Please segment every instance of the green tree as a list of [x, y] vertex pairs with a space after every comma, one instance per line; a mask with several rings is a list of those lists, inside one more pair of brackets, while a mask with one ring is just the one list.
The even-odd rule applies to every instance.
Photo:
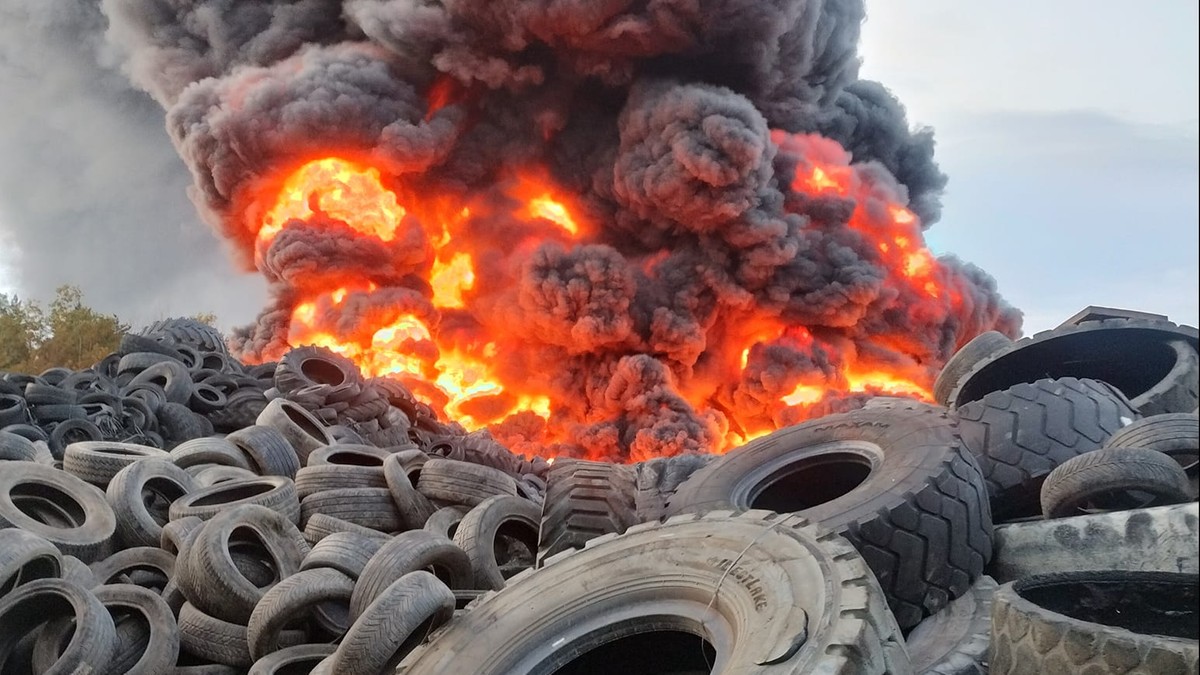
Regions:
[[34, 302], [23, 302], [17, 297], [10, 298], [4, 294], [0, 294], [0, 370], [16, 369], [28, 362], [37, 347], [46, 336], [46, 319], [40, 307]]
[[123, 323], [114, 315], [101, 314], [83, 304], [83, 295], [79, 287], [65, 285], [58, 288], [55, 297], [50, 304], [44, 323], [46, 337], [38, 342], [28, 361], [27, 372], [36, 372], [58, 366], [79, 369], [91, 366], [118, 347], [121, 336], [129, 330], [129, 326]]

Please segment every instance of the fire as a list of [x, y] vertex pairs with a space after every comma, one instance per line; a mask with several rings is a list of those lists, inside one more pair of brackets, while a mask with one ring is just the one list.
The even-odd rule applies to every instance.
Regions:
[[[285, 179], [257, 234], [262, 251], [291, 220], [309, 221], [316, 213], [343, 222], [362, 236], [409, 242], [407, 227], [419, 228], [431, 251], [425, 267], [428, 309], [413, 313], [381, 307], [363, 325], [350, 330], [337, 323], [338, 310], [351, 301], [362, 304], [384, 292], [373, 280], [348, 278], [304, 298], [292, 308], [288, 344], [323, 346], [354, 361], [366, 376], [394, 375], [412, 383], [413, 394], [468, 429], [501, 428], [512, 420], [533, 420], [543, 428], [538, 442], [549, 443], [568, 437], [554, 422], [564, 410], [536, 372], [508, 373], [502, 355], [518, 343], [514, 326], [473, 324], [472, 303], [479, 293], [496, 246], [514, 251], [548, 238], [564, 243], [590, 243], [595, 232], [575, 200], [542, 170], [526, 169], [513, 173], [501, 189], [513, 209], [503, 215], [496, 200], [405, 193], [403, 202], [375, 168], [332, 157], [306, 163]], [[832, 398], [849, 395], [896, 395], [930, 401], [929, 375], [922, 365], [860, 354], [827, 335], [768, 316], [751, 314], [742, 321], [731, 322], [718, 359], [720, 371], [715, 377], [697, 376], [677, 384], [680, 393], [696, 410], [718, 408], [730, 418], [730, 430], [712, 451], [724, 451], [817, 411]], [[854, 200], [850, 227], [866, 238], [884, 266], [893, 272], [886, 282], [924, 302], [946, 305], [958, 301], [942, 282], [940, 263], [923, 243], [920, 219], [905, 205], [868, 185], [851, 165], [816, 161], [798, 169], [791, 188], [804, 194]], [[805, 375], [782, 380], [756, 376], [769, 388], [755, 395], [759, 413], [738, 415], [733, 392], [743, 374], [767, 372], [779, 354], [826, 364]], [[481, 243], [472, 223], [494, 216], [511, 217], [522, 223], [519, 238]], [[630, 261], [648, 277], [669, 253], [663, 249]], [[440, 81], [430, 88], [430, 113], [450, 101], [456, 93]], [[882, 335], [879, 339], [904, 354], [906, 335]]]

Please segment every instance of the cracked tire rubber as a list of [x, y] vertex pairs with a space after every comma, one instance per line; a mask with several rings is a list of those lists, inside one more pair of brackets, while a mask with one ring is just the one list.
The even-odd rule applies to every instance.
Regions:
[[[454, 542], [465, 552], [470, 561], [474, 576], [475, 588], [480, 589], [498, 590], [504, 587], [506, 578], [533, 564], [537, 548], [541, 510], [537, 505], [523, 498], [504, 495], [498, 495], [482, 502], [467, 513], [459, 525], [453, 538]], [[504, 562], [510, 563], [508, 551], [514, 546], [526, 549], [530, 559], [519, 568], [505, 564], [503, 570], [497, 555], [504, 557]], [[508, 540], [516, 540], [511, 545]]]
[[989, 671], [992, 675], [1038, 675], [1042, 673], [1142, 673], [1195, 675], [1200, 657], [1200, 643], [1197, 638], [1198, 575], [1160, 572], [1095, 571], [1032, 576], [1001, 586], [994, 598]]
[[585, 460], [565, 459], [555, 463], [547, 474], [547, 488], [540, 517], [539, 566], [544, 559], [565, 550], [582, 548], [588, 540], [610, 533], [620, 534], [639, 521], [636, 514], [635, 498], [637, 477], [635, 468], [631, 466]]
[[982, 360], [995, 355], [1011, 347], [1014, 341], [997, 331], [987, 331], [978, 335], [958, 349], [945, 364], [935, 381], [932, 393], [935, 401], [940, 405], [948, 406], [951, 394], [965, 374], [969, 372]]
[[968, 592], [952, 602], [936, 614], [924, 620], [907, 635], [906, 643], [915, 673], [930, 675], [987, 675], [987, 669], [991, 622], [992, 600], [998, 585], [990, 576], [980, 577]]
[[107, 556], [116, 527], [115, 516], [100, 489], [62, 471], [47, 466], [26, 462], [10, 462], [0, 473], [0, 527], [17, 527], [39, 536], [53, 544], [64, 554], [75, 556], [88, 564]]
[[520, 672], [620, 672], [634, 663], [641, 672], [683, 670], [710, 671], [700, 638], [716, 648], [712, 673], [788, 674], [814, 672], [864, 675], [911, 672], [902, 637], [875, 578], [861, 557], [844, 539], [801, 518], [757, 510], [735, 515], [725, 511], [673, 517], [663, 523], [637, 524], [621, 536], [611, 534], [589, 541], [583, 551], [568, 551], [550, 558], [544, 568], [515, 576], [501, 592], [487, 594], [398, 665], [396, 675], [430, 675], [449, 672], [498, 675]]
[[945, 409], [914, 403], [827, 416], [773, 433], [718, 458], [695, 474], [677, 490], [667, 510], [672, 514], [720, 509], [761, 509], [798, 514], [849, 539], [875, 572], [901, 628], [910, 629], [968, 590], [992, 555], [992, 522], [987, 493], [978, 466], [961, 443], [954, 423]]
[[74, 584], [58, 579], [41, 579], [19, 587], [0, 600], [0, 663], [6, 663], [26, 635], [41, 627], [45, 622], [65, 617], [74, 620], [74, 629], [71, 637], [54, 663], [40, 675], [73, 675], [77, 673], [106, 673], [117, 644], [116, 628], [108, 611], [92, 593]]
[[980, 400], [965, 404], [956, 410], [959, 429], [964, 443], [979, 464], [986, 482], [995, 521], [1040, 514], [1039, 493], [1043, 479], [1058, 465], [1075, 456], [1098, 449], [1117, 431], [1140, 416], [1121, 392], [1106, 383], [1087, 379], [1061, 378], [1018, 384], [1007, 390], [989, 393]]
[[1200, 416], [1196, 412], [1186, 413], [1172, 413], [1152, 416], [1136, 421], [1114, 433], [1105, 443], [1105, 447], [1142, 448], [1156, 450], [1174, 458], [1183, 468], [1190, 482], [1193, 500], [1200, 494]]
[[1041, 489], [1042, 514], [1049, 519], [1069, 517], [1094, 511], [1122, 510], [1182, 503], [1191, 500], [1191, 490], [1186, 473], [1174, 459], [1158, 451], [1141, 448], [1109, 448], [1092, 451], [1068, 460], [1053, 470], [1046, 478]]
[[451, 618], [455, 605], [454, 595], [444, 583], [432, 574], [423, 570], [406, 573], [389, 585], [366, 607], [339, 644], [333, 656], [333, 671], [342, 675], [370, 675], [391, 671], [390, 667], [409, 653], [432, 632]]
[[350, 617], [356, 618], [391, 584], [405, 574], [413, 571], [429, 569], [452, 589], [468, 589], [472, 587], [473, 575], [470, 561], [465, 552], [452, 541], [442, 536], [422, 530], [414, 530], [399, 534], [381, 547], [370, 559], [358, 578], [350, 605]]

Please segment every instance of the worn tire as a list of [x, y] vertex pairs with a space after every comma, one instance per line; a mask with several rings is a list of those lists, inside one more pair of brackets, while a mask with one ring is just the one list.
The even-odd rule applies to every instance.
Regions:
[[[1193, 327], [1178, 326], [1166, 320], [1111, 319], [1058, 327], [1014, 342], [1011, 348], [983, 359], [960, 380], [948, 401], [952, 408], [981, 399], [990, 392], [1006, 390], [1020, 383], [1032, 383], [1045, 378], [1086, 378], [1106, 382], [1122, 392], [1143, 415], [1192, 411], [1200, 401], [1200, 389], [1193, 353], [1200, 344], [1200, 331]], [[1171, 344], [1181, 340], [1183, 345]]]
[[399, 530], [402, 526], [400, 515], [388, 490], [384, 488], [355, 488], [328, 490], [312, 494], [301, 501], [301, 523], [306, 524], [308, 519], [315, 513], [320, 513], [381, 532], [391, 532]]
[[452, 539], [468, 510], [457, 506], [449, 506], [437, 510], [428, 518], [422, 528], [425, 531]]
[[163, 526], [170, 520], [169, 513], [170, 504], [199, 487], [196, 481], [184, 470], [166, 460], [147, 459], [129, 465], [117, 473], [109, 483], [106, 492], [106, 497], [116, 517], [116, 533], [118, 541], [126, 547], [147, 546], [159, 546]]
[[74, 443], [66, 447], [63, 458], [63, 469], [69, 473], [98, 487], [105, 488], [116, 474], [125, 468], [142, 459], [151, 458], [170, 460], [170, 455], [166, 452], [156, 448], [128, 443], [90, 442]]
[[764, 508], [780, 512], [794, 512], [851, 540], [875, 572], [902, 629], [911, 628], [968, 590], [992, 555], [991, 515], [980, 469], [960, 442], [954, 422], [943, 409], [919, 404], [867, 409], [812, 420], [756, 440], [717, 459], [693, 475], [676, 492], [667, 510], [672, 513], [726, 509]]
[[[217, 618], [240, 624], [248, 620], [256, 605], [270, 587], [298, 571], [310, 548], [297, 528], [278, 512], [256, 504], [247, 504], [226, 510], [209, 520], [190, 543], [187, 550], [188, 562], [177, 580], [184, 594], [196, 607]], [[246, 576], [233, 557], [233, 547], [245, 547], [253, 557], [266, 559], [267, 567], [274, 581], [266, 585], [259, 584]]]
[[153, 364], [141, 371], [130, 381], [130, 385], [137, 385], [147, 383], [153, 383], [162, 387], [168, 402], [186, 405], [191, 397], [194, 384], [186, 368], [180, 361], [169, 360]]
[[261, 475], [283, 476], [294, 479], [301, 465], [300, 457], [284, 434], [274, 428], [255, 425], [234, 432], [226, 436], [225, 440], [233, 444], [251, 460], [254, 469]]
[[[146, 625], [147, 633], [130, 641], [118, 639], [109, 672], [131, 675], [157, 675], [167, 672], [175, 666], [180, 648], [180, 637], [176, 620], [168, 603], [151, 590], [126, 584], [115, 584], [97, 587], [92, 593], [111, 614], [115, 610], [124, 613], [133, 612], [141, 615], [140, 624]], [[118, 637], [122, 634], [121, 627], [118, 623]]]
[[324, 514], [316, 513], [311, 516], [305, 526], [303, 534], [307, 542], [314, 545], [330, 535], [340, 532], [348, 532], [367, 537], [387, 537], [388, 535], [371, 529]]
[[[705, 466], [718, 456], [710, 454], [686, 454], [648, 460], [635, 465], [636, 475], [636, 491], [634, 495], [635, 511], [638, 523], [661, 519], [666, 515], [667, 505], [677, 489], [694, 473]], [[548, 486], [540, 476], [548, 475], [548, 469], [545, 475], [532, 472], [523, 475], [521, 481], [541, 486], [543, 494]]]
[[382, 468], [369, 466], [351, 466], [331, 464], [310, 465], [298, 470], [295, 477], [295, 483], [298, 496], [303, 500], [311, 495], [331, 490], [366, 488], [388, 488]]
[[423, 464], [416, 486], [417, 490], [431, 500], [440, 500], [448, 504], [460, 504], [468, 506], [474, 506], [495, 495], [517, 495], [515, 480], [500, 470], [465, 462], [445, 459], [432, 458]]
[[[419, 476], [419, 468], [410, 471], [405, 464], [405, 452], [390, 455], [383, 461], [382, 472], [384, 481], [398, 510], [404, 529], [421, 529], [428, 520], [437, 510], [424, 495], [418, 492], [411, 477], [415, 474]], [[423, 467], [424, 460], [420, 460]]]
[[203, 437], [186, 441], [175, 446], [169, 453], [172, 461], [182, 469], [201, 464], [214, 464], [235, 467], [248, 470], [253, 470], [250, 459], [237, 445], [225, 438]]
[[116, 629], [110, 614], [93, 594], [74, 584], [58, 579], [41, 579], [19, 587], [0, 600], [0, 663], [7, 662], [17, 645], [31, 632], [50, 620], [66, 618], [75, 620], [73, 634], [52, 666], [42, 671], [41, 675], [63, 675], [92, 672], [106, 672], [116, 647]]
[[358, 578], [350, 604], [350, 617], [356, 618], [390, 585], [406, 573], [429, 568], [451, 588], [470, 588], [473, 584], [473, 572], [469, 558], [454, 542], [444, 537], [421, 530], [413, 530], [398, 535], [382, 546], [370, 559]]
[[992, 599], [999, 584], [986, 575], [979, 578], [968, 592], [952, 602], [936, 614], [924, 620], [908, 634], [906, 641], [914, 672], [932, 675], [987, 675], [987, 669], [991, 622]]
[[354, 390], [343, 395], [353, 398], [361, 388], [363, 381], [358, 369], [352, 361], [323, 347], [308, 346], [294, 348], [283, 356], [274, 370], [274, 385], [284, 396], [305, 387], [324, 386], [335, 388], [348, 387]]
[[635, 501], [637, 475], [634, 467], [603, 462], [569, 459], [563, 459], [552, 466], [547, 477], [547, 489], [540, 518], [540, 540], [538, 544], [538, 562], [565, 550], [582, 548], [588, 540], [610, 533], [621, 533], [638, 522]]
[[1197, 574], [1102, 571], [1031, 576], [1002, 586], [995, 594], [992, 618], [990, 673], [994, 675], [1033, 675], [1048, 673], [1197, 673], [1200, 651], [1196, 633]]
[[[46, 466], [25, 462], [12, 462], [0, 473], [0, 527], [17, 527], [42, 537], [54, 545], [64, 554], [71, 555], [90, 563], [107, 555], [116, 527], [115, 516], [100, 489], [62, 471]], [[35, 503], [39, 507], [34, 516], [27, 513]]]
[[19, 586], [44, 578], [59, 578], [63, 576], [64, 564], [62, 554], [53, 544], [38, 536], [20, 529], [9, 527], [0, 530], [0, 599]]
[[354, 580], [338, 570], [327, 568], [319, 568], [300, 571], [285, 578], [266, 592], [255, 606], [249, 618], [247, 628], [248, 646], [252, 658], [258, 660], [280, 648], [279, 637], [286, 625], [298, 623], [320, 603], [333, 602], [348, 603], [354, 587]]
[[301, 673], [313, 673], [318, 664], [333, 654], [337, 646], [332, 644], [304, 644], [290, 647], [273, 652], [257, 660], [246, 675], [295, 675]]
[[1106, 383], [1085, 379], [1061, 378], [1018, 384], [1005, 391], [993, 392], [978, 400], [959, 407], [956, 412], [961, 437], [983, 472], [996, 521], [1040, 514], [1038, 496], [1042, 481], [1056, 466], [1075, 456], [1098, 449], [1114, 433], [1140, 416], [1121, 392]]
[[338, 646], [333, 657], [333, 672], [346, 675], [369, 675], [386, 671], [401, 658], [409, 653], [433, 631], [451, 618], [454, 610], [454, 595], [441, 580], [428, 572], [421, 570], [407, 573], [383, 590], [356, 620]]
[[[253, 663], [249, 651], [247, 626], [223, 621], [204, 613], [189, 602], [181, 607], [178, 619], [182, 650], [187, 653], [211, 663], [227, 665], [243, 670]], [[283, 648], [305, 643], [306, 635], [303, 631], [287, 630], [280, 635], [280, 643]]]
[[932, 392], [934, 400], [941, 405], [948, 407], [951, 395], [963, 376], [969, 372], [982, 360], [993, 356], [1012, 347], [1013, 341], [998, 331], [986, 331], [973, 338], [956, 351], [943, 367], [935, 381]]
[[[397, 667], [397, 675], [425, 675], [456, 671], [490, 675], [537, 671], [616, 672], [633, 662], [645, 672], [692, 669], [709, 672], [699, 638], [715, 646], [716, 662], [713, 673], [910, 673], [902, 635], [865, 560], [841, 537], [813, 526], [800, 517], [753, 511], [737, 515], [726, 512], [678, 516], [661, 523], [638, 524], [620, 536], [611, 534], [589, 541], [583, 551], [568, 551], [551, 558], [543, 569], [514, 577], [502, 592], [487, 595], [411, 654]], [[672, 640], [635, 638], [637, 633], [662, 631], [693, 634]], [[607, 642], [610, 647], [589, 656], [589, 652]]]
[[143, 578], [155, 579], [153, 584], [135, 584], [153, 590], [160, 591], [175, 574], [176, 556], [169, 552], [155, 547], [143, 546], [124, 549], [90, 565], [94, 587], [120, 583], [133, 583], [121, 578], [131, 576], [130, 572], [144, 572]]
[[219, 330], [211, 326], [190, 318], [181, 317], [160, 320], [153, 322], [142, 331], [142, 335], [174, 345], [187, 345], [204, 352], [215, 352], [223, 355], [228, 353], [227, 347]]
[[355, 532], [334, 532], [324, 537], [314, 545], [300, 565], [300, 571], [323, 568], [335, 569], [354, 580], [358, 579], [370, 558], [391, 538], [386, 535], [380, 534], [370, 536]]
[[[504, 495], [498, 495], [482, 502], [466, 514], [452, 539], [466, 554], [471, 563], [476, 589], [498, 590], [504, 587], [506, 579], [520, 571], [533, 565], [538, 548], [539, 526], [542, 511], [537, 505], [523, 498]], [[521, 566], [506, 565], [503, 570], [497, 554], [506, 555], [506, 539], [515, 540], [528, 551], [529, 560]]]
[[270, 401], [256, 420], [256, 425], [275, 428], [284, 436], [295, 452], [301, 465], [305, 465], [309, 454], [314, 450], [334, 443], [335, 439], [328, 432], [326, 427], [323, 423], [302, 407], [285, 399], [279, 398]]
[[1170, 413], [1143, 418], [1115, 432], [1105, 443], [1104, 447], [1145, 448], [1159, 451], [1175, 459], [1185, 471], [1191, 484], [1193, 500], [1200, 496], [1200, 415], [1193, 413]]
[[286, 517], [295, 524], [300, 523], [300, 506], [293, 482], [285, 477], [266, 476], [253, 479], [227, 481], [208, 488], [198, 489], [174, 501], [169, 508], [170, 519], [174, 520], [187, 516], [197, 516], [203, 519], [209, 519], [225, 509], [244, 504], [257, 504], [273, 509]]
[[1060, 518], [1087, 513], [1086, 506], [1102, 510], [1122, 510], [1188, 502], [1191, 498], [1191, 490], [1186, 473], [1175, 460], [1158, 451], [1141, 448], [1108, 448], [1089, 452], [1066, 461], [1048, 474], [1041, 488], [1041, 505], [1045, 518]]

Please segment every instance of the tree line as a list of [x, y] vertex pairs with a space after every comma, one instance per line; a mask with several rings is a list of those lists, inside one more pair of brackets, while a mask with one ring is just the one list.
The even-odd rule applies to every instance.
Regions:
[[[58, 288], [53, 299], [45, 309], [39, 303], [0, 293], [0, 370], [36, 374], [53, 367], [65, 367], [78, 370], [89, 367], [117, 349], [122, 335], [130, 331], [130, 325], [122, 321], [114, 314], [103, 314], [85, 305], [82, 291], [74, 285], [65, 285]], [[191, 317], [211, 325], [216, 319], [211, 313]]]

